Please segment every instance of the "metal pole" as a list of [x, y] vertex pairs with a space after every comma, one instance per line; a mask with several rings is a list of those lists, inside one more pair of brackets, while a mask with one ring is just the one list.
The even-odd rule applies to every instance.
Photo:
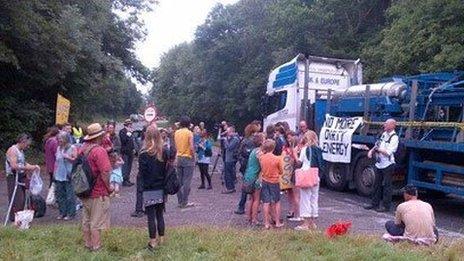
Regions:
[[[363, 115], [364, 121], [368, 121], [369, 119], [370, 100], [370, 85], [366, 85], [365, 97], [364, 106], [364, 117]], [[362, 130], [362, 134], [365, 135], [367, 134], [369, 130], [369, 126], [366, 124], [365, 124]]]
[[[417, 80], [413, 80], [411, 92], [411, 96], [409, 106], [409, 122], [410, 122], [414, 121], [415, 115], [416, 104], [418, 88], [418, 84]], [[411, 139], [412, 135], [412, 127], [410, 126], [408, 126], [406, 131], [405, 138], [407, 139]]]
[[12, 209], [13, 204], [15, 200], [16, 195], [18, 186], [19, 186], [19, 181], [18, 176], [20, 175], [16, 174], [15, 175], [15, 185], [11, 198], [8, 209], [6, 217], [4, 223], [4, 228], [7, 224], [10, 216], [10, 213]]
[[306, 122], [308, 119], [308, 98], [309, 80], [309, 59], [305, 57], [305, 69], [304, 88], [303, 101], [302, 105], [303, 109], [303, 118]]

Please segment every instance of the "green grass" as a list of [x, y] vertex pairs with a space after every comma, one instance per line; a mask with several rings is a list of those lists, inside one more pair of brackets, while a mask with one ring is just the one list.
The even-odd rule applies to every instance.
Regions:
[[128, 260], [282, 260], [461, 260], [464, 256], [464, 241], [451, 244], [441, 244], [428, 248], [405, 244], [390, 245], [377, 238], [353, 235], [330, 240], [319, 232], [271, 231], [201, 228], [197, 227], [173, 228], [167, 228], [167, 242], [153, 253], [144, 249], [147, 242], [147, 231], [143, 229], [130, 228], [114, 228], [104, 233], [103, 241], [104, 249], [97, 253], [91, 253], [85, 250], [79, 229], [75, 226], [37, 226], [27, 231], [19, 231], [13, 228], [0, 229], [0, 260]]

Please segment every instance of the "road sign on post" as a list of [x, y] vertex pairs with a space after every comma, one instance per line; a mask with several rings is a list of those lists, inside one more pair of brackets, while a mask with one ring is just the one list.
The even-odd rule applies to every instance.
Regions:
[[144, 117], [147, 122], [150, 123], [154, 120], [155, 120], [156, 116], [156, 111], [155, 107], [151, 106], [149, 107], [147, 107], [144, 113]]

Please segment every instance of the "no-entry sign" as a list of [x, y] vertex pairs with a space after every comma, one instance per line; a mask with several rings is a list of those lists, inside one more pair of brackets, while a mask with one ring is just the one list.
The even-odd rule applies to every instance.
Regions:
[[147, 122], [152, 122], [156, 117], [156, 109], [153, 107], [150, 107], [146, 108], [146, 109], [144, 113], [144, 117]]

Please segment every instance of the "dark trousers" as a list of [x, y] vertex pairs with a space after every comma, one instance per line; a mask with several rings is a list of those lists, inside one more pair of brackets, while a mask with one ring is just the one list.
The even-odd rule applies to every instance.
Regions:
[[233, 190], [235, 189], [236, 173], [236, 163], [235, 161], [233, 162], [225, 162], [225, 185], [227, 190]]
[[165, 228], [164, 218], [163, 214], [164, 210], [164, 203], [162, 204], [157, 204], [148, 206], [145, 208], [147, 216], [148, 226], [149, 235], [150, 239], [155, 239], [157, 234], [157, 231], [159, 236], [164, 236]]
[[199, 168], [201, 177], [201, 186], [205, 186], [205, 180], [207, 180], [208, 184], [208, 186], [211, 186], [211, 177], [208, 172], [209, 164], [205, 163], [198, 163]]
[[393, 164], [383, 169], [376, 169], [377, 173], [377, 177], [375, 183], [375, 189], [372, 201], [372, 205], [379, 206], [382, 199], [383, 204], [386, 209], [390, 209], [392, 201], [392, 176], [395, 168], [395, 164]]
[[[25, 187], [23, 186], [18, 186], [15, 196], [10, 214], [10, 221], [14, 222], [15, 213], [24, 209], [25, 201]], [[16, 173], [12, 175], [8, 175], [6, 179], [7, 179], [8, 200], [9, 198], [8, 206], [12, 199], [13, 193], [15, 186]], [[21, 183], [25, 182], [25, 178], [24, 174], [20, 174], [19, 181]]]
[[247, 198], [247, 193], [243, 192], [241, 194], [240, 200], [238, 204], [238, 211], [244, 211], [245, 209]]
[[[392, 236], [403, 236], [405, 231], [405, 226], [403, 223], [398, 225], [398, 224], [394, 223], [396, 222], [392, 220], [386, 222], [385, 227], [388, 233]], [[437, 229], [435, 226], [434, 231], [434, 232], [438, 242], [439, 234]]]
[[54, 176], [53, 172], [49, 172], [49, 177], [50, 177], [49, 181], [49, 185], [48, 187], [49, 189], [54, 181]]
[[142, 179], [140, 175], [137, 175], [136, 182], [136, 202], [135, 211], [138, 212], [143, 212], [143, 186]]
[[131, 152], [131, 154], [122, 154], [124, 162], [122, 169], [123, 181], [126, 182], [130, 182], [130, 177], [132, 166], [134, 156]]
[[70, 181], [55, 181], [55, 186], [56, 199], [58, 204], [60, 215], [63, 216], [74, 217], [76, 213], [76, 201], [74, 192], [73, 187]]

